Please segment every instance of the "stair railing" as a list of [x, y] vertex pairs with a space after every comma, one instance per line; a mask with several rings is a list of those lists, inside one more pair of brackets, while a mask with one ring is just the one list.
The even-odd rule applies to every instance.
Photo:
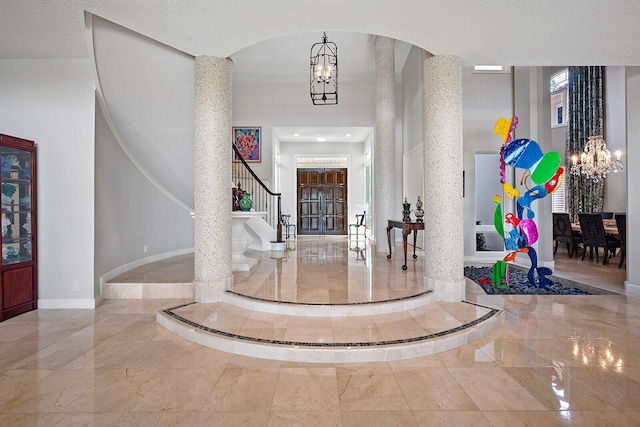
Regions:
[[[242, 191], [250, 193], [253, 204], [253, 210], [267, 212], [267, 216], [266, 221], [277, 230], [276, 241], [282, 244], [282, 232], [281, 193], [276, 193], [270, 190], [267, 186], [254, 172], [244, 159], [234, 144], [232, 144], [232, 179], [235, 186], [239, 184]], [[276, 203], [272, 203], [275, 197]]]

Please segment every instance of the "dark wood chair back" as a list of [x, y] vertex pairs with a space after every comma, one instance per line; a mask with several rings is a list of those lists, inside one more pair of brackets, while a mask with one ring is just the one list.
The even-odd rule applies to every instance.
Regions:
[[609, 251], [620, 247], [620, 241], [612, 237], [608, 237], [605, 232], [602, 214], [578, 214], [579, 218], [583, 241], [584, 246], [585, 248], [582, 259], [584, 259], [586, 252], [586, 248], [591, 247], [591, 254], [594, 248], [596, 249], [596, 257], [598, 257], [598, 248], [602, 247], [604, 250], [604, 257], [603, 264], [607, 264], [609, 255]]
[[621, 251], [619, 265], [618, 267], [621, 268], [625, 260], [626, 256], [626, 214], [622, 213], [616, 213], [615, 218], [621, 244]]
[[571, 225], [570, 217], [568, 213], [553, 213], [553, 236], [554, 240], [558, 240], [562, 242], [571, 242], [573, 239], [573, 231]]
[[578, 214], [583, 238], [583, 243], [588, 246], [599, 247], [605, 247], [607, 242], [605, 233], [603, 219], [600, 214]]
[[622, 247], [626, 247], [626, 214], [616, 214], [615, 218], [616, 224], [621, 242], [622, 246]]
[[554, 256], [557, 250], [559, 241], [567, 244], [568, 253], [570, 258], [577, 251], [578, 245], [582, 243], [582, 236], [577, 232], [573, 231], [571, 224], [569, 213], [553, 213], [553, 238], [555, 241], [554, 252]]

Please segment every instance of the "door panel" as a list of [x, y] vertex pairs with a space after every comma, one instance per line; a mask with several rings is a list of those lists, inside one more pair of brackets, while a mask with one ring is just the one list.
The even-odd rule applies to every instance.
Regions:
[[342, 235], [346, 234], [347, 200], [347, 168], [306, 168], [298, 170], [298, 233], [302, 235], [309, 234], [329, 234]]

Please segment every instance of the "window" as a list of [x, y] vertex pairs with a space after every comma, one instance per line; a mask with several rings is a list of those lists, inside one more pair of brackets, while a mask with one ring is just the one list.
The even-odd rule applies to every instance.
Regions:
[[[552, 213], [567, 213], [566, 204], [566, 179], [562, 182], [551, 195], [552, 199]], [[565, 175], [569, 172], [565, 171]]]
[[[552, 75], [550, 81], [551, 103], [551, 123], [552, 127], [566, 126], [568, 114], [567, 102], [568, 96], [568, 69], [565, 68]], [[552, 199], [552, 212], [557, 213], [566, 213], [566, 178], [561, 183], [551, 195]], [[564, 175], [568, 174], [567, 170]]]
[[566, 126], [567, 118], [567, 99], [568, 91], [567, 93], [568, 79], [568, 69], [563, 69], [552, 76], [550, 81], [551, 103], [551, 123], [552, 127], [562, 126]]

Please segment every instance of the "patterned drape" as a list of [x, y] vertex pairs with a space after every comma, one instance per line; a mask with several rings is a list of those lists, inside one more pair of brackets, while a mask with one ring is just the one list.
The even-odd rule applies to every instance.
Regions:
[[[575, 154], [579, 157], [590, 135], [604, 135], [604, 126], [603, 67], [597, 66], [589, 66], [587, 67], [569, 67], [568, 100], [568, 125], [566, 151], [567, 172], [571, 168], [571, 157]], [[575, 176], [567, 173], [567, 205], [572, 221], [577, 222], [577, 213], [589, 213], [602, 211], [604, 196], [604, 180], [597, 181], [583, 176]]]

